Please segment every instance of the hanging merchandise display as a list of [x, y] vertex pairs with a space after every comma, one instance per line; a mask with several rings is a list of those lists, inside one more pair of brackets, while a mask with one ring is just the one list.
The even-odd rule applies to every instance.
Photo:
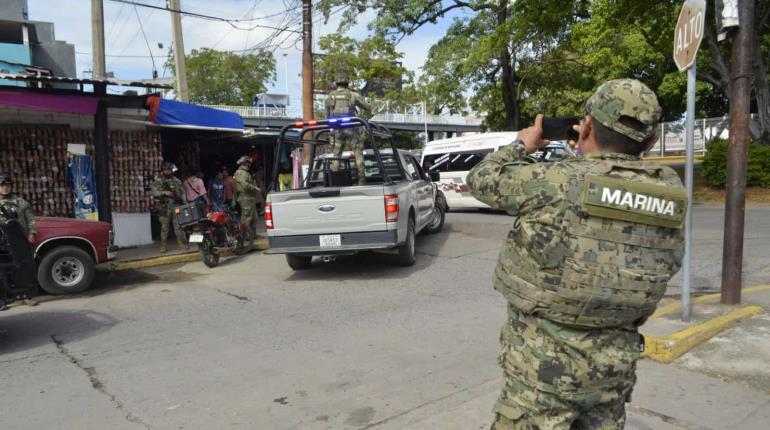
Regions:
[[[73, 217], [75, 213], [74, 199], [66, 177], [69, 159], [67, 144], [75, 143], [86, 144], [86, 155], [93, 155], [92, 129], [74, 129], [67, 127], [34, 127], [12, 126], [0, 128], [0, 171], [12, 172], [14, 190], [31, 203], [34, 215], [45, 216]], [[110, 173], [113, 211], [128, 213], [150, 212], [154, 203], [149, 191], [150, 183], [159, 170], [162, 159], [160, 137], [158, 132], [112, 130], [109, 137], [112, 150], [110, 161]]]
[[81, 155], [71, 154], [69, 158], [68, 169], [68, 183], [74, 195], [74, 216], [79, 219], [98, 220], [98, 213], [96, 203], [96, 190], [91, 157], [87, 155]]

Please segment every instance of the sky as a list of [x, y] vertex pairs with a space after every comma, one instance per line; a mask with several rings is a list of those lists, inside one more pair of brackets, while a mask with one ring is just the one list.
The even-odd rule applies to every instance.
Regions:
[[[170, 71], [163, 68], [172, 39], [170, 14], [165, 11], [127, 5], [109, 0], [104, 0], [105, 44], [107, 72], [113, 72], [117, 79], [147, 79], [152, 77], [152, 60], [148, 54], [152, 51], [159, 76], [170, 76]], [[30, 20], [54, 22], [56, 39], [75, 44], [78, 76], [91, 76], [83, 73], [92, 67], [91, 49], [90, 0], [28, 0]], [[242, 50], [252, 47], [270, 35], [274, 30], [255, 27], [249, 31], [235, 29], [228, 23], [183, 16], [182, 22], [185, 52], [189, 54], [192, 49], [207, 47], [222, 50]], [[247, 29], [255, 24], [281, 26], [281, 12], [287, 9], [284, 0], [181, 0], [181, 10], [230, 19], [263, 18], [255, 21], [241, 22], [235, 25]], [[277, 79], [269, 87], [271, 92], [285, 94], [287, 86], [293, 104], [301, 98], [301, 42], [294, 44], [288, 42], [274, 51]], [[436, 24], [427, 26], [402, 41], [398, 47], [403, 54], [404, 65], [418, 74], [429, 48], [442, 37], [452, 20], [444, 18]], [[314, 20], [314, 45], [320, 36], [336, 31], [341, 14], [333, 15], [326, 25], [321, 14], [316, 12]], [[358, 24], [347, 33], [358, 40], [367, 36], [366, 24], [375, 16], [370, 10], [360, 17]], [[301, 29], [301, 8], [295, 13], [296, 19], [289, 22], [297, 30]], [[165, 6], [166, 0], [134, 0], [139, 3]], [[147, 41], [143, 37], [138, 18], [140, 18]]]

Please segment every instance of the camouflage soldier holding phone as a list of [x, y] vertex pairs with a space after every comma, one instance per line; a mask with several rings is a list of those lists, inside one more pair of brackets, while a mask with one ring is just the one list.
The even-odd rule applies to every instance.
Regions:
[[520, 131], [515, 143], [487, 156], [466, 178], [474, 196], [493, 207], [503, 209], [516, 217], [500, 253], [493, 279], [494, 286], [508, 301], [508, 319], [501, 329], [499, 362], [504, 372], [504, 383], [495, 411], [494, 430], [524, 429], [555, 430], [600, 429], [622, 430], [625, 423], [625, 403], [629, 400], [636, 379], [635, 370], [642, 341], [637, 328], [652, 314], [666, 289], [668, 280], [679, 271], [683, 254], [683, 223], [687, 201], [681, 181], [672, 168], [638, 158], [657, 141], [655, 130], [661, 110], [654, 92], [637, 80], [623, 79], [604, 82], [588, 101], [585, 116], [577, 127], [580, 156], [554, 163], [531, 163], [526, 156], [549, 143], [542, 139], [542, 115], [538, 115], [534, 126]]

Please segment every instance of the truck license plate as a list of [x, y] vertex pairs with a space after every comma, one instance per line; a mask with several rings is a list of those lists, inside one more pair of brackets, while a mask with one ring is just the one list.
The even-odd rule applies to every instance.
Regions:
[[319, 237], [320, 247], [341, 247], [341, 235], [321, 235]]
[[189, 237], [189, 243], [199, 243], [203, 242], [203, 234], [199, 233], [191, 233]]

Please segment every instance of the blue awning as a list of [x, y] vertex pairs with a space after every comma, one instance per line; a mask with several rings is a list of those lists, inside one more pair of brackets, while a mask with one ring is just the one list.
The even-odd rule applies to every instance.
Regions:
[[161, 126], [175, 128], [221, 131], [243, 132], [244, 126], [243, 120], [238, 114], [202, 106], [162, 98], [157, 97], [149, 97], [147, 103], [151, 110], [150, 121]]

